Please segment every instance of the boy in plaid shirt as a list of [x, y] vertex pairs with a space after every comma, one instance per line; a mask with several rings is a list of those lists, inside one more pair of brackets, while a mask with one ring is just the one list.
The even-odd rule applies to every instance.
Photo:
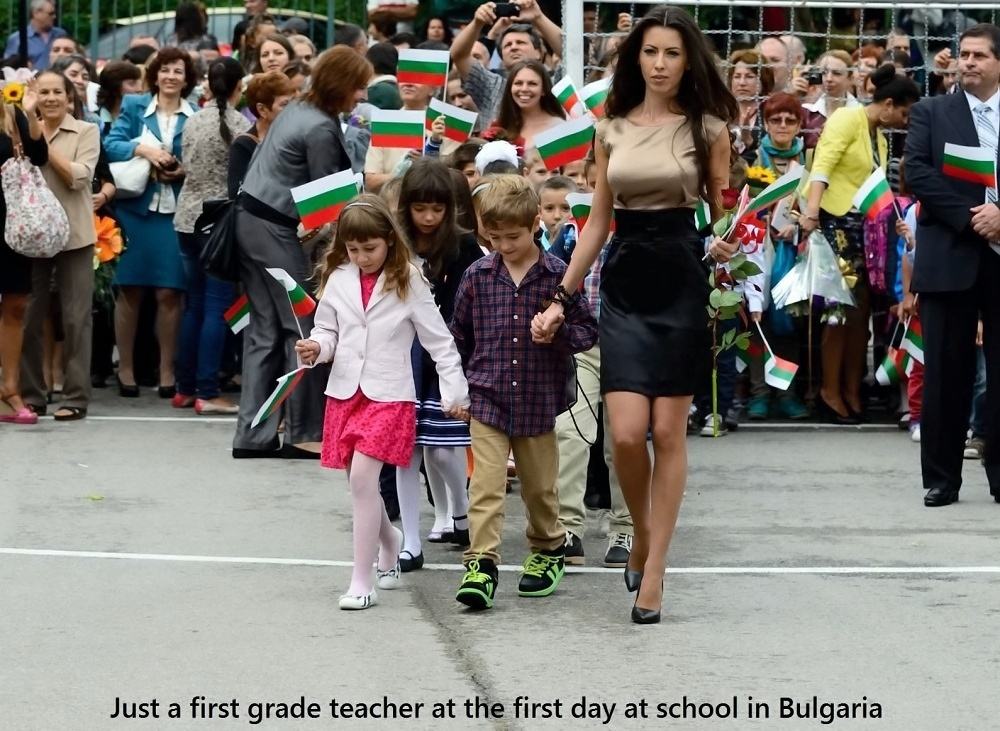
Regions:
[[559, 506], [556, 484], [558, 469], [558, 447], [554, 428], [556, 416], [567, 408], [566, 395], [571, 355], [590, 349], [597, 340], [597, 324], [584, 297], [563, 294], [566, 320], [551, 343], [542, 345], [531, 342], [530, 323], [556, 293], [566, 267], [563, 262], [543, 252], [533, 238], [540, 221], [538, 196], [524, 178], [511, 175], [498, 177], [481, 195], [479, 214], [495, 251], [467, 269], [458, 290], [451, 328], [464, 364], [470, 387], [472, 447], [475, 467], [471, 482], [469, 514], [471, 545], [463, 557], [467, 569], [455, 599], [474, 609], [492, 608], [498, 580], [499, 549], [504, 515], [507, 454], [513, 450], [528, 520], [527, 537], [531, 548], [518, 586], [520, 596], [547, 596], [556, 589], [564, 573], [565, 531], [558, 520]]

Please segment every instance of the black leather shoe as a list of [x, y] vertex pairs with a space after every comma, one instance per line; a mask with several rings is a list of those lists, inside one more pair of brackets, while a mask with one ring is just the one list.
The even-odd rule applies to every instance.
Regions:
[[273, 458], [279, 458], [283, 455], [280, 449], [264, 450], [245, 448], [234, 448], [232, 450], [232, 457], [235, 459]]
[[421, 569], [424, 567], [424, 556], [422, 552], [415, 556], [407, 550], [400, 551], [398, 560], [401, 572], [406, 573]]
[[[661, 612], [660, 607], [654, 610], [650, 609], [642, 608], [637, 605], [638, 595], [631, 611], [631, 619], [633, 623], [640, 624], [654, 624], [661, 622]], [[661, 580], [661, 597], [663, 585]]]
[[121, 381], [120, 377], [116, 377], [118, 387], [119, 395], [126, 398], [135, 398], [139, 397], [140, 393], [138, 385], [134, 384], [131, 385], [125, 384]]
[[159, 385], [157, 391], [159, 398], [164, 399], [172, 399], [176, 394], [176, 385], [165, 386]]
[[953, 491], [942, 488], [932, 488], [926, 493], [923, 504], [927, 507], [937, 507], [946, 506], [958, 501], [958, 490]]
[[834, 409], [820, 396], [816, 402], [819, 409], [819, 415], [824, 422], [837, 425], [857, 425], [861, 423], [859, 419], [853, 415], [843, 416]]
[[626, 587], [629, 592], [636, 592], [640, 587], [644, 571], [631, 569], [626, 566], [624, 573], [624, 579]]
[[321, 456], [320, 452], [315, 452], [300, 448], [290, 444], [284, 444], [280, 451], [280, 455], [283, 459], [306, 460], [319, 460]]

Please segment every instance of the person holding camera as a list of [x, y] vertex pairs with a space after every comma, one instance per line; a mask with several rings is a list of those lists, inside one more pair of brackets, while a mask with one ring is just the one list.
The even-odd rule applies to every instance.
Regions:
[[190, 54], [177, 48], [163, 48], [146, 68], [146, 78], [151, 94], [127, 95], [122, 103], [121, 113], [104, 142], [109, 162], [123, 162], [138, 158], [148, 160], [151, 176], [142, 192], [136, 197], [117, 200], [116, 210], [129, 243], [116, 270], [116, 285], [121, 289], [116, 304], [116, 338], [119, 351], [119, 394], [124, 397], [138, 397], [139, 391], [135, 378], [133, 352], [144, 288], [155, 288], [157, 304], [157, 335], [159, 346], [159, 397], [170, 399], [175, 395], [174, 356], [182, 312], [182, 300], [186, 279], [174, 217], [185, 171], [181, 163], [182, 133], [188, 118], [196, 112], [186, 100], [198, 81]]
[[[451, 48], [451, 57], [460, 75], [466, 92], [472, 97], [484, 120], [496, 119], [504, 88], [506, 72], [518, 62], [530, 60], [544, 61], [546, 44], [556, 56], [562, 54], [561, 29], [543, 14], [535, 0], [519, 0], [511, 3], [487, 2], [478, 8], [473, 19], [456, 37]], [[486, 28], [490, 28], [488, 35], [496, 44], [500, 54], [503, 70], [500, 74], [491, 72], [472, 57], [473, 48]]]

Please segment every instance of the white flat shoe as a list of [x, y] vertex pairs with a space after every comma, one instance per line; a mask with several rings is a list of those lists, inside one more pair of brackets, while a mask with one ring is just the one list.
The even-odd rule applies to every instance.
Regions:
[[341, 596], [338, 601], [340, 610], [362, 610], [367, 609], [377, 604], [377, 593], [373, 590], [367, 594], [359, 596], [346, 594]]
[[[402, 573], [397, 551], [397, 559], [393, 568], [385, 571], [381, 570], [376, 567], [376, 583], [379, 588], [385, 590], [393, 590], [399, 588], [401, 584], [400, 578]], [[397, 546], [401, 548], [403, 540], [403, 535], [402, 531], [394, 526], [393, 530], [397, 537]]]

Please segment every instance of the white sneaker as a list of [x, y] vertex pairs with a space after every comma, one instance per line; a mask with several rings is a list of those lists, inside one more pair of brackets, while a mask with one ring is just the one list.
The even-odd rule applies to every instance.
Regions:
[[910, 430], [910, 437], [912, 442], [919, 443], [921, 440], [921, 433], [920, 424], [919, 423], [911, 425]]
[[340, 597], [338, 602], [340, 610], [363, 610], [371, 607], [377, 604], [377, 593], [373, 590], [367, 594], [359, 596], [346, 594]]
[[720, 415], [714, 414], [707, 417], [705, 423], [700, 432], [701, 437], [712, 437], [716, 436], [715, 431], [715, 424], [717, 420], [719, 427], [718, 432], [718, 436], [724, 436], [728, 434], [728, 429], [724, 420]]

